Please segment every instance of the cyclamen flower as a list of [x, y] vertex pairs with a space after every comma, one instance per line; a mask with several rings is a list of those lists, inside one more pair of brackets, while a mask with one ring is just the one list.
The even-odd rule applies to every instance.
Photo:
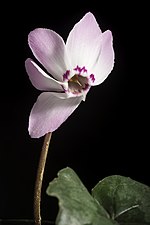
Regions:
[[113, 69], [114, 63], [114, 54], [111, 31], [107, 30], [103, 34], [93, 14], [88, 12], [73, 28], [69, 34], [66, 43], [63, 40], [56, 32], [48, 29], [39, 28], [34, 30], [29, 33], [28, 40], [29, 45], [36, 59], [41, 63], [45, 70], [41, 69], [32, 59], [28, 58], [25, 63], [26, 70], [34, 87], [45, 92], [40, 94], [31, 111], [29, 119], [29, 133], [34, 139], [42, 136], [49, 132], [53, 132], [69, 117], [82, 101], [84, 101], [89, 90], [93, 86], [98, 85], [103, 82]]

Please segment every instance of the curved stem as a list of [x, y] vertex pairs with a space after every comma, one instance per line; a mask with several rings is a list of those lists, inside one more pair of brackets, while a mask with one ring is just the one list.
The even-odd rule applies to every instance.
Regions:
[[42, 149], [38, 166], [36, 180], [35, 184], [34, 199], [34, 216], [35, 224], [37, 225], [41, 225], [41, 220], [40, 209], [41, 197], [41, 193], [43, 177], [45, 166], [47, 155], [52, 133], [50, 132], [45, 135], [44, 142], [42, 148]]

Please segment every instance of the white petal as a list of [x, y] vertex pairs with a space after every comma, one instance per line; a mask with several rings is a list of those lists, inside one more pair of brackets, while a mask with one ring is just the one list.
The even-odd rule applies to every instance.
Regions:
[[103, 82], [111, 72], [114, 66], [114, 54], [113, 43], [113, 39], [111, 31], [108, 30], [102, 34], [101, 38], [102, 46], [99, 58], [98, 59], [97, 63], [93, 69], [91, 70], [94, 75], [95, 80], [93, 84], [90, 85], [97, 85]]
[[65, 44], [62, 38], [55, 32], [51, 30], [47, 29], [38, 28], [30, 32], [28, 38], [29, 45], [34, 55], [38, 60], [46, 69], [46, 70], [58, 80], [63, 82], [63, 74], [66, 72], [68, 64], [68, 60], [67, 58]]
[[85, 66], [87, 68], [85, 69], [90, 69], [96, 61], [100, 51], [101, 45], [100, 41], [101, 31], [99, 26], [93, 14], [89, 12], [74, 26], [69, 35], [66, 44], [67, 50], [69, 54], [71, 57], [73, 67], [76, 67], [77, 65], [81, 67]]
[[43, 92], [38, 98], [31, 111], [30, 117], [29, 120], [29, 134], [34, 138], [38, 138], [44, 135], [49, 132], [52, 132], [56, 130], [73, 112], [78, 106], [83, 98], [79, 97], [78, 97], [63, 99], [63, 95], [56, 93], [55, 94], [47, 92]]
[[25, 61], [25, 64], [26, 70], [29, 76], [29, 78], [34, 87], [40, 90], [51, 91], [59, 91], [59, 92], [63, 91], [61, 84], [62, 83], [55, 80], [43, 71], [34, 61], [29, 58]]

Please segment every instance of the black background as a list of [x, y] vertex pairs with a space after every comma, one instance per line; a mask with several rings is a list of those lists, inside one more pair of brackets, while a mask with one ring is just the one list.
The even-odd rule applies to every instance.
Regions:
[[67, 2], [61, 1], [22, 2], [16, 3], [1, 6], [1, 39], [1, 108], [0, 161], [0, 218], [33, 218], [33, 194], [36, 171], [40, 153], [44, 138], [36, 139], [31, 139], [28, 133], [28, 119], [32, 106], [40, 92], [33, 87], [29, 80], [24, 67], [24, 62], [27, 57], [33, 58], [27, 43], [27, 37], [29, 32], [35, 28], [42, 27], [53, 29], [62, 36], [65, 41], [73, 25], [77, 22], [89, 11], [94, 14], [103, 32], [108, 29], [112, 30], [115, 55], [115, 65], [113, 70], [104, 83], [91, 89], [86, 99], [58, 130], [53, 133], [44, 176], [42, 195], [42, 219], [54, 220], [57, 213], [57, 200], [47, 196], [45, 192], [49, 182], [56, 176], [58, 171], [67, 166], [72, 167], [77, 173], [89, 191], [98, 181], [106, 176], [117, 174], [130, 177], [140, 182], [150, 185], [149, 168], [149, 118], [148, 114], [149, 96], [147, 87], [149, 74], [148, 27], [148, 20], [147, 7], [144, 2], [140, 3], [131, 4], [126, 1], [107, 2], [93, 1], [89, 2], [85, 1], [71, 1]]

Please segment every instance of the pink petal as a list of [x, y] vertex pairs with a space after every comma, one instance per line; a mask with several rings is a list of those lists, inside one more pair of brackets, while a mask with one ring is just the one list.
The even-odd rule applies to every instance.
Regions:
[[91, 68], [96, 61], [100, 51], [101, 45], [100, 41], [101, 31], [99, 26], [93, 14], [89, 12], [74, 26], [69, 35], [66, 44], [66, 46], [70, 56], [71, 56], [73, 68], [74, 67], [78, 66], [77, 65], [81, 67], [85, 66], [87, 70], [88, 69]]
[[95, 80], [93, 84], [93, 85], [97, 85], [103, 82], [111, 72], [113, 68], [114, 64], [114, 56], [113, 41], [112, 41], [113, 39], [111, 31], [108, 30], [102, 34], [101, 39], [102, 37], [101, 43], [102, 41], [102, 46], [100, 55], [96, 65], [95, 66], [92, 70], [91, 70], [94, 75]]
[[51, 30], [47, 29], [38, 28], [30, 32], [28, 38], [28, 42], [31, 49], [34, 55], [38, 60], [46, 69], [46, 70], [58, 80], [63, 82], [63, 74], [66, 72], [67, 68], [67, 63], [68, 65], [67, 59], [64, 41], [63, 40], [57, 33]]
[[25, 64], [26, 70], [29, 76], [29, 78], [34, 87], [40, 90], [51, 91], [59, 91], [59, 92], [63, 91], [61, 84], [62, 83], [55, 80], [43, 71], [34, 61], [29, 58], [25, 61]]
[[82, 97], [76, 97], [64, 99], [63, 98], [64, 95], [61, 96], [61, 94], [55, 93], [43, 92], [38, 98], [31, 111], [31, 113], [29, 119], [29, 134], [30, 134], [32, 138], [38, 138], [44, 135], [49, 132], [52, 132], [56, 130], [73, 112], [78, 106], [80, 103], [82, 99]]

